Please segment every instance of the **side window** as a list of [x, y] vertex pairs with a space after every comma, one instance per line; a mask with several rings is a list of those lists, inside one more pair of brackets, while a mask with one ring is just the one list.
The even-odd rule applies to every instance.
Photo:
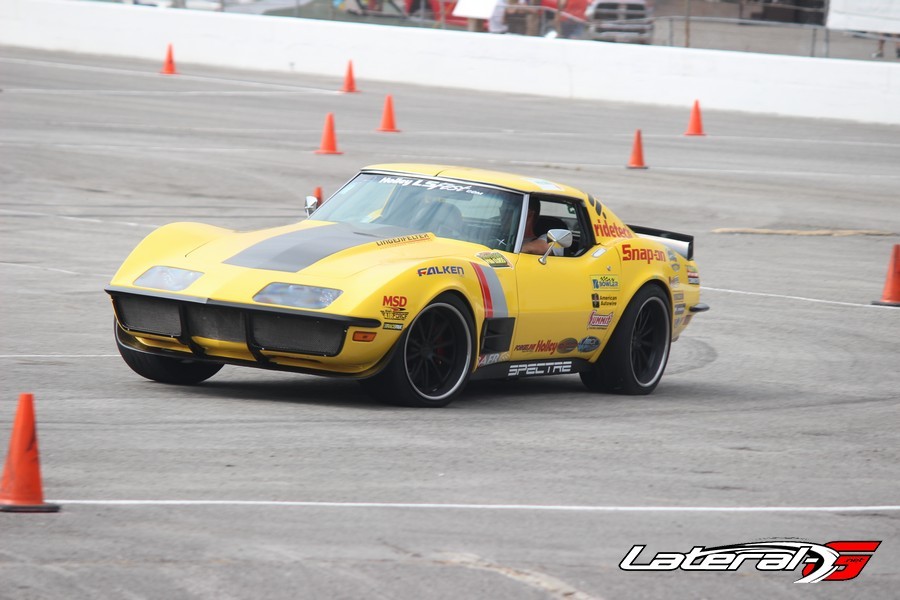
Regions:
[[551, 229], [566, 229], [573, 232], [573, 244], [564, 251], [564, 256], [574, 257], [584, 254], [592, 243], [591, 235], [585, 235], [587, 220], [587, 216], [581, 200], [563, 197], [557, 197], [540, 196], [541, 204], [540, 216], [536, 219], [534, 231], [538, 235], [544, 234]]

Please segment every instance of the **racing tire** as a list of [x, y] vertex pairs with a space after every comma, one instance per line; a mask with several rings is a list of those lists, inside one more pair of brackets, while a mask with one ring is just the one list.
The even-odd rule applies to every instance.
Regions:
[[640, 289], [632, 299], [597, 362], [589, 369], [580, 373], [582, 381], [590, 391], [634, 395], [649, 395], [657, 386], [665, 370], [671, 343], [671, 319], [668, 296], [658, 286], [650, 284]]
[[359, 381], [364, 389], [375, 398], [388, 403], [421, 408], [439, 408], [448, 405], [464, 388], [472, 371], [475, 355], [474, 321], [465, 303], [453, 294], [446, 293], [437, 297], [421, 311], [409, 325], [400, 338], [386, 367], [378, 375]]
[[147, 379], [167, 384], [188, 385], [195, 385], [208, 379], [221, 370], [224, 364], [160, 356], [133, 349], [122, 344], [118, 339], [119, 327], [116, 323], [116, 339], [119, 352], [126, 364], [136, 373]]

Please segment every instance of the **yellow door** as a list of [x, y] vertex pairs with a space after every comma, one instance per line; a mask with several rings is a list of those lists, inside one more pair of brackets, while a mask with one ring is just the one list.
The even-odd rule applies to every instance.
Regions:
[[580, 257], [547, 257], [547, 264], [539, 264], [538, 256], [526, 254], [519, 255], [515, 268], [518, 286], [519, 311], [514, 332], [510, 358], [514, 361], [571, 358], [590, 359], [602, 349], [619, 310], [620, 286], [620, 268], [618, 255], [615, 251], [605, 252], [601, 249]]

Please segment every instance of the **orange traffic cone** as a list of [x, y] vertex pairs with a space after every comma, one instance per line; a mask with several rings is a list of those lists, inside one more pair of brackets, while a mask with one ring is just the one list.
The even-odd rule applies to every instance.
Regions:
[[353, 71], [353, 65], [352, 61], [348, 61], [348, 64], [345, 76], [344, 85], [340, 92], [349, 93], [354, 93], [359, 91], [356, 89]]
[[387, 95], [385, 101], [382, 120], [380, 128], [376, 130], [380, 132], [400, 132], [400, 130], [396, 128], [394, 116], [393, 101], [391, 95]]
[[178, 74], [175, 67], [173, 56], [173, 48], [172, 44], [168, 44], [167, 53], [165, 61], [162, 69], [160, 73], [168, 75], [174, 75]]
[[45, 503], [43, 497], [32, 394], [21, 394], [10, 440], [9, 451], [0, 483], [0, 512], [56, 512], [60, 509], [59, 505]]
[[689, 123], [688, 128], [684, 135], [689, 136], [704, 136], [700, 109], [698, 100], [695, 100], [692, 110]]
[[630, 169], [645, 169], [649, 168], [644, 164], [642, 145], [642, 139], [641, 130], [637, 129], [635, 133], [633, 148], [630, 160], [627, 166]]
[[887, 306], [900, 307], [900, 243], [894, 246], [882, 297], [880, 301], [873, 301], [872, 303], [878, 305]]
[[334, 118], [333, 113], [328, 113], [326, 117], [320, 147], [316, 152], [318, 154], [343, 154], [337, 150], [337, 148], [334, 127]]
[[314, 197], [318, 200], [319, 204], [321, 204], [323, 195], [322, 188], [320, 187], [316, 187], [314, 191]]

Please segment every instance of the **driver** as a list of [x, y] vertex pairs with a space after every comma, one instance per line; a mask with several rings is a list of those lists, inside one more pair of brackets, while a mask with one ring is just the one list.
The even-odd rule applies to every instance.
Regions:
[[525, 253], [541, 255], [545, 254], [550, 246], [546, 236], [537, 236], [534, 232], [535, 223], [540, 214], [540, 200], [536, 198], [532, 197], [529, 202], [525, 225], [525, 229], [521, 251]]

